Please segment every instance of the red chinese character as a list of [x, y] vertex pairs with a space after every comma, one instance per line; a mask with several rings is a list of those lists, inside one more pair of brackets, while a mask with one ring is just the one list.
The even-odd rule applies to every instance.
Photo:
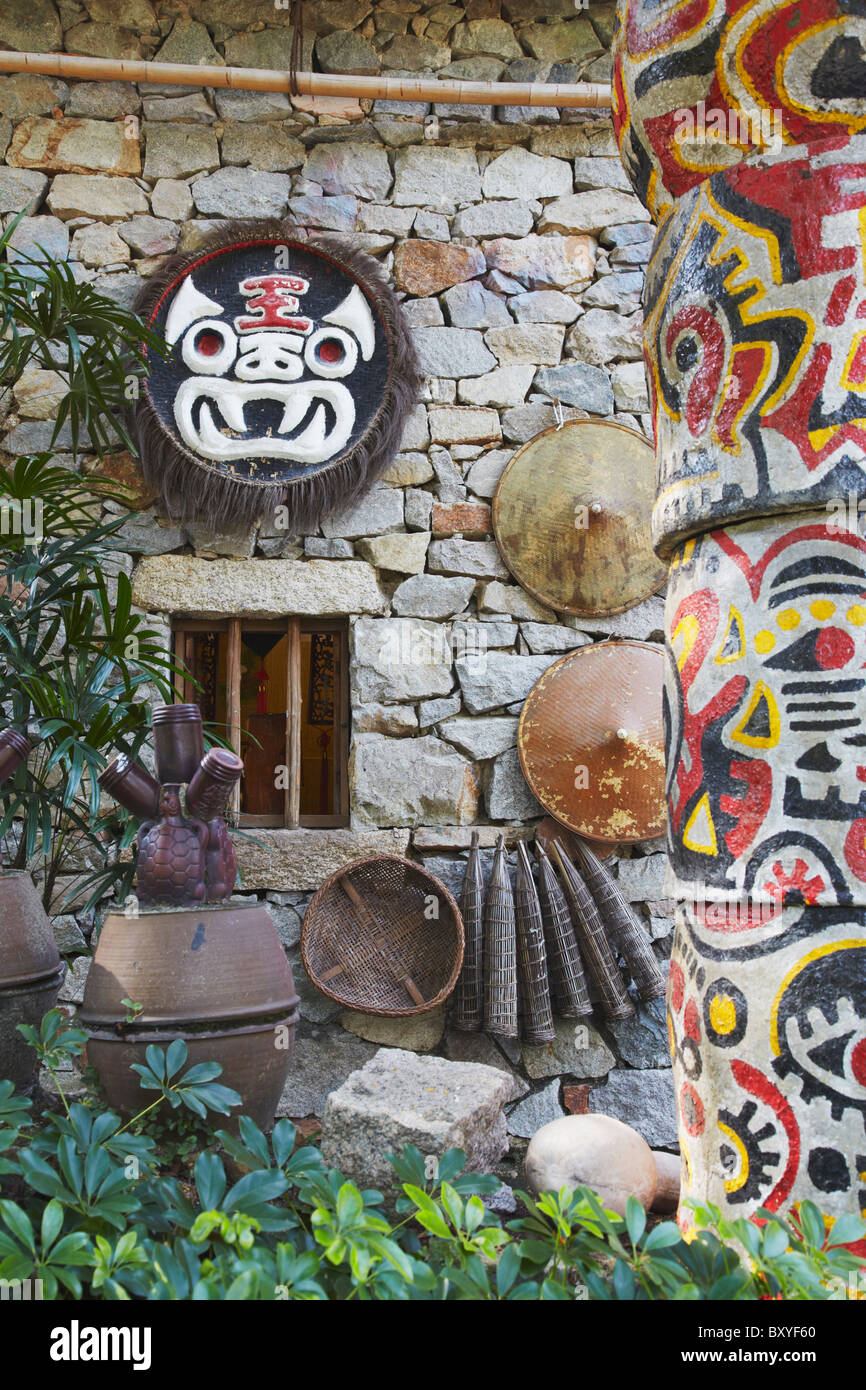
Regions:
[[295, 317], [300, 306], [296, 295], [306, 293], [310, 283], [298, 276], [283, 274], [271, 274], [244, 279], [238, 287], [247, 299], [247, 310], [250, 317], [239, 316], [235, 320], [236, 329], [241, 333], [269, 328], [287, 329], [306, 334], [312, 329], [312, 320], [306, 316]]

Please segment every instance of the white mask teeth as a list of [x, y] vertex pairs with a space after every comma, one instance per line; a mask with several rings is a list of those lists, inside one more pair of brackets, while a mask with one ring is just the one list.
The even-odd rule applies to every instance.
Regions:
[[296, 428], [303, 418], [309, 405], [309, 397], [304, 393], [299, 392], [295, 394], [290, 394], [285, 397], [283, 414], [278, 431], [283, 435], [288, 435]]
[[244, 401], [239, 397], [231, 393], [227, 393], [220, 397], [218, 402], [220, 410], [229, 428], [236, 430], [241, 433], [245, 432], [246, 426], [244, 412]]
[[203, 403], [200, 408], [199, 423], [198, 431], [201, 442], [206, 448], [219, 449], [225, 437], [217, 430], [209, 404]]
[[[216, 461], [240, 460], [260, 454], [305, 463], [321, 463], [335, 457], [348, 444], [355, 422], [355, 403], [349, 390], [341, 382], [315, 381], [296, 383], [245, 383], [238, 381], [217, 382], [212, 376], [189, 377], [181, 386], [175, 399], [174, 415], [181, 437], [189, 449]], [[246, 404], [259, 401], [276, 401], [282, 405], [282, 417], [277, 430], [261, 436], [249, 437], [245, 414]], [[300, 427], [313, 407], [310, 421], [297, 437], [292, 432]], [[219, 430], [215, 421], [217, 411], [224, 428]], [[330, 429], [328, 408], [333, 416]]]
[[297, 441], [299, 446], [307, 450], [319, 451], [324, 445], [327, 435], [325, 405], [319, 404], [311, 421]]

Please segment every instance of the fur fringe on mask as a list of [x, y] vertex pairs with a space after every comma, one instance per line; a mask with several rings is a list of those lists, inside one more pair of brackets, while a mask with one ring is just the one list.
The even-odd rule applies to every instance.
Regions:
[[414, 344], [400, 305], [379, 263], [352, 245], [349, 238], [322, 233], [309, 234], [288, 221], [235, 221], [192, 252], [170, 258], [139, 294], [134, 308], [147, 323], [166, 285], [210, 251], [255, 237], [272, 238], [279, 242], [298, 242], [322, 253], [361, 282], [375, 304], [386, 330], [389, 354], [389, 372], [381, 406], [363, 437], [347, 455], [303, 479], [262, 484], [229, 478], [179, 444], [163, 427], [144, 392], [129, 412], [129, 429], [138, 451], [144, 477], [170, 519], [182, 522], [194, 521], [209, 528], [235, 530], [254, 523], [271, 521], [278, 507], [285, 504], [291, 517], [286, 537], [316, 528], [321, 520], [337, 508], [349, 507], [389, 465], [400, 445], [406, 417], [417, 400], [420, 375]]

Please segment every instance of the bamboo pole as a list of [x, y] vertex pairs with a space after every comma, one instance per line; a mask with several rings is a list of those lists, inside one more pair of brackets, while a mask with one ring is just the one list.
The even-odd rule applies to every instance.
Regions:
[[[241, 666], [241, 628], [240, 619], [232, 618], [229, 622], [226, 665], [227, 675], [227, 699], [226, 718], [229, 743], [232, 751], [241, 756], [241, 736], [242, 732], [240, 698]], [[229, 803], [229, 812], [236, 819], [240, 810], [240, 780], [233, 785]]]
[[287, 828], [296, 829], [300, 823], [301, 767], [302, 750], [301, 745], [301, 669], [302, 665], [300, 619], [292, 616], [288, 623], [287, 677], [287, 709], [285, 753], [287, 769], [287, 785], [285, 793], [285, 822]]
[[[296, 76], [296, 93], [300, 96], [395, 100], [422, 103], [603, 109], [609, 108], [613, 99], [609, 84], [582, 83], [570, 84], [475, 82], [419, 77], [360, 76], [299, 71]], [[0, 50], [0, 72], [21, 72], [80, 80], [144, 82], [238, 90], [290, 92], [289, 75], [286, 71], [86, 57], [61, 53], [25, 53]]]

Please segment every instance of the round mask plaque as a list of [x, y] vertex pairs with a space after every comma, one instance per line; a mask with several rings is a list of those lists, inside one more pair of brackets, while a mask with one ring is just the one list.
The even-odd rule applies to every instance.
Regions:
[[148, 324], [165, 336], [167, 356], [148, 351], [148, 376], [134, 419], [145, 474], [175, 518], [237, 525], [287, 504], [293, 530], [352, 500], [390, 462], [400, 438], [407, 409], [414, 403], [417, 375], [414, 351], [399, 305], [376, 262], [333, 238], [300, 239], [296, 229], [260, 223], [249, 226], [235, 224], [192, 254], [174, 260], [149, 282], [136, 308]]
[[493, 527], [500, 550], [513, 576], [533, 597], [556, 610], [586, 616], [618, 613], [647, 597], [665, 581], [666, 569], [653, 553], [650, 540], [650, 519], [655, 493], [655, 461], [652, 447], [638, 432], [612, 422], [576, 420], [543, 431], [518, 450], [502, 473], [493, 502]]

